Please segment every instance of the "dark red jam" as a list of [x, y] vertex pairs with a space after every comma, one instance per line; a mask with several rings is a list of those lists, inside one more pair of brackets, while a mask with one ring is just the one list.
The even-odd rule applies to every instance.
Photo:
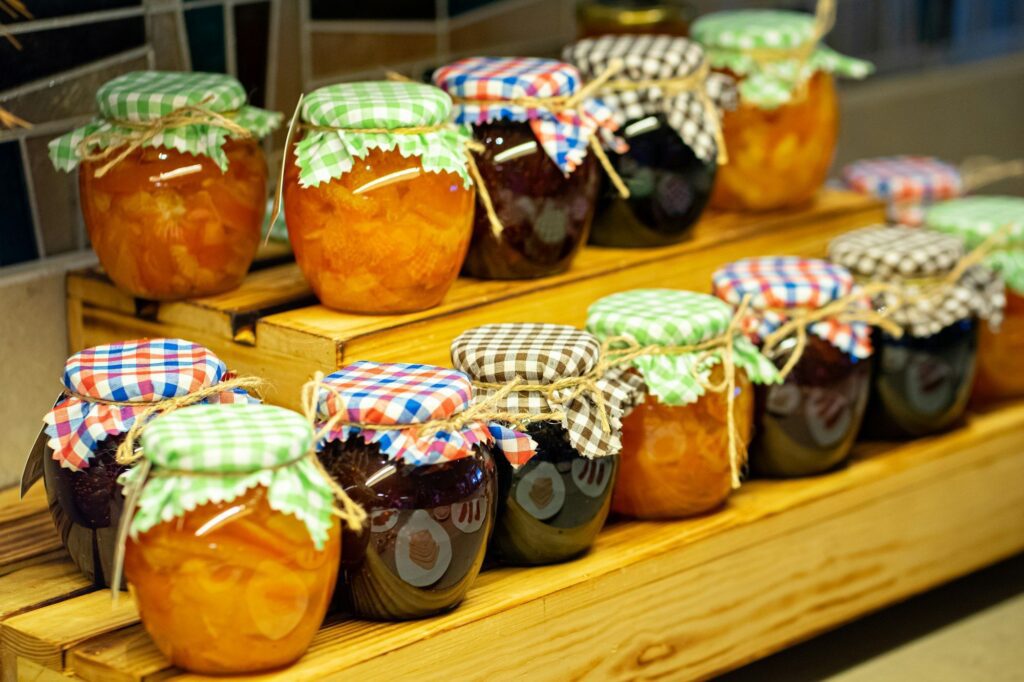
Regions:
[[475, 159], [503, 228], [499, 237], [495, 237], [487, 215], [478, 196], [475, 214], [473, 237], [463, 270], [467, 275], [484, 279], [521, 279], [542, 277], [566, 271], [590, 231], [600, 179], [597, 162], [591, 152], [569, 176], [565, 176], [540, 146], [528, 123], [500, 121], [474, 126], [474, 137], [486, 147], [485, 151], [475, 154]]
[[897, 339], [876, 330], [874, 341], [877, 360], [869, 412], [870, 435], [881, 438], [900, 438], [921, 436], [942, 431], [956, 424], [962, 417], [969, 399], [976, 363], [978, 340], [978, 322], [971, 318], [949, 326], [929, 337], [917, 338], [907, 335]]
[[369, 514], [369, 528], [357, 535], [347, 528], [343, 533], [342, 560], [338, 596], [360, 617], [385, 620], [400, 620], [424, 617], [451, 610], [461, 602], [481, 568], [494, 522], [497, 488], [494, 459], [489, 448], [478, 447], [472, 456], [438, 464], [418, 466], [389, 461], [376, 444], [368, 445], [358, 436], [344, 442], [329, 442], [319, 456], [326, 469]]
[[611, 163], [630, 190], [630, 199], [621, 199], [610, 181], [604, 179], [590, 240], [593, 244], [616, 247], [647, 247], [676, 243], [687, 237], [692, 226], [702, 214], [711, 194], [716, 168], [715, 164], [702, 161], [667, 122], [662, 114], [627, 122], [618, 132], [629, 144], [629, 150], [621, 155], [609, 152]]
[[97, 585], [107, 587], [112, 577], [117, 528], [124, 500], [122, 487], [116, 480], [128, 467], [116, 464], [116, 450], [125, 437], [117, 434], [100, 441], [88, 467], [78, 471], [64, 468], [48, 454], [44, 459], [43, 473], [50, 511], [62, 541], [76, 566]]
[[516, 472], [502, 457], [498, 459], [499, 485], [498, 519], [491, 546], [497, 558], [506, 563], [525, 565], [549, 564], [573, 558], [587, 551], [603, 526], [610, 508], [611, 494], [618, 463], [618, 456], [590, 459], [580, 456], [570, 444], [566, 430], [558, 423], [537, 423], [528, 427], [528, 432], [538, 444], [537, 454]]
[[[823, 339], [809, 335], [803, 354], [783, 384], [755, 386], [755, 437], [750, 450], [750, 465], [753, 473], [774, 477], [797, 477], [823, 473], [840, 465], [848, 458], [864, 417], [869, 392], [872, 361], [854, 358]], [[781, 368], [789, 356], [792, 344], [775, 358], [776, 365]]]

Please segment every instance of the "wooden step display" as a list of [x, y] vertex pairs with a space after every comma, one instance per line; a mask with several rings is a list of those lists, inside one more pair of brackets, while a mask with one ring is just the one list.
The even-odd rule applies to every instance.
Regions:
[[588, 304], [607, 294], [638, 287], [667, 287], [709, 291], [711, 273], [725, 261], [765, 254], [823, 256], [828, 240], [844, 231], [884, 220], [884, 206], [854, 193], [826, 191], [812, 205], [800, 210], [761, 214], [709, 214], [697, 224], [692, 239], [680, 245], [650, 249], [584, 248], [569, 272], [553, 277], [523, 281], [483, 281], [459, 278], [440, 307], [416, 313], [390, 316], [345, 315], [318, 305], [295, 263], [263, 268], [252, 273], [238, 290], [218, 296], [173, 303], [142, 302], [119, 291], [97, 271], [75, 272], [68, 276], [68, 323], [72, 351], [125, 338], [180, 336], [211, 348], [234, 370], [261, 376], [269, 381], [268, 401], [297, 408], [301, 385], [316, 371], [329, 372], [355, 360], [399, 361], [449, 365], [449, 342], [465, 329], [480, 324], [507, 321], [583, 324]]
[[[964, 426], [946, 434], [902, 444], [868, 442], [857, 447], [852, 465], [828, 475], [789, 481], [756, 481], [745, 484], [719, 512], [679, 522], [612, 521], [587, 555], [575, 561], [548, 567], [491, 569], [483, 572], [462, 606], [446, 616], [404, 623], [374, 623], [331, 614], [304, 657], [288, 668], [257, 677], [261, 680], [392, 679], [396, 680], [701, 678], [731, 669], [837, 625], [1024, 550], [1024, 401], [970, 416]], [[43, 562], [0, 577], [0, 641], [3, 647], [4, 679], [117, 681], [225, 679], [189, 675], [171, 667], [146, 634], [128, 596], [114, 609], [106, 592], [81, 593]], [[34, 593], [51, 585], [68, 593], [58, 600]], [[3, 497], [0, 520], [22, 508]], [[46, 514], [35, 506], [26, 515]]]

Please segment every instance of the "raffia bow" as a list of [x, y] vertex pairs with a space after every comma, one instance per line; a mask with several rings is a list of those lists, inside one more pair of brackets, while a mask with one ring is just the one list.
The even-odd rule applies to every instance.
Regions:
[[[226, 129], [231, 136], [240, 139], [252, 138], [252, 132], [231, 119], [235, 112], [215, 112], [205, 106], [213, 99], [207, 96], [200, 104], [180, 107], [158, 118], [141, 122], [122, 119], [106, 118], [106, 122], [123, 130], [97, 131], [83, 138], [76, 147], [76, 153], [82, 162], [106, 162], [94, 171], [94, 177], [101, 178], [112, 168], [164, 131], [191, 125], [209, 125]], [[94, 152], [93, 147], [101, 147]]]

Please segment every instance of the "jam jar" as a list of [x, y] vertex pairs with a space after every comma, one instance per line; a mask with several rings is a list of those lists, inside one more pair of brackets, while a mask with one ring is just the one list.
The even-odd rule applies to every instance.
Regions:
[[471, 455], [449, 462], [418, 466], [392, 461], [374, 444], [366, 444], [359, 436], [329, 443], [320, 455], [326, 469], [369, 514], [369, 532], [343, 534], [343, 594], [353, 612], [363, 617], [386, 620], [420, 618], [451, 610], [461, 602], [480, 571], [495, 518], [496, 490], [496, 468], [489, 448], [476, 447]]
[[693, 26], [693, 38], [705, 46], [712, 67], [739, 79], [740, 107], [724, 114], [723, 129], [730, 162], [718, 170], [710, 206], [724, 210], [765, 211], [799, 205], [811, 200], [826, 178], [838, 135], [838, 106], [833, 74], [864, 79], [873, 69], [869, 63], [841, 55], [820, 44], [804, 59], [791, 56], [792, 51], [806, 49], [809, 42], [818, 41], [815, 16], [796, 12], [769, 10], [743, 10], [712, 13], [700, 17]]
[[298, 141], [290, 147], [284, 173], [283, 198], [290, 240], [300, 269], [322, 304], [330, 308], [353, 313], [384, 314], [418, 311], [439, 305], [454, 282], [464, 261], [472, 231], [474, 192], [466, 166], [465, 144], [469, 141], [469, 129], [447, 125], [452, 100], [437, 88], [417, 83], [368, 82], [333, 85], [316, 90], [302, 101]]
[[[864, 418], [869, 394], [872, 358], [860, 359], [839, 349], [824, 339], [814, 336], [808, 338], [800, 358], [781, 384], [758, 387], [755, 393], [755, 411], [756, 435], [751, 450], [751, 471], [766, 476], [790, 477], [812, 475], [835, 468], [845, 460], [852, 448]], [[781, 343], [774, 358], [779, 368], [784, 367], [795, 347], [795, 340]]]
[[[564, 100], [581, 90], [581, 74], [570, 64], [538, 58], [478, 58], [463, 59], [436, 70], [432, 81], [455, 98], [454, 119], [459, 124], [471, 124], [480, 149], [473, 153], [483, 186], [479, 188], [473, 235], [464, 270], [465, 274], [484, 279], [524, 279], [552, 275], [566, 271], [590, 232], [600, 180], [597, 162], [587, 149], [600, 127], [614, 127], [609, 110], [591, 100], [583, 100], [572, 109], [564, 108]], [[524, 98], [532, 100], [526, 104], [516, 103]]]
[[[619, 145], [608, 153], [612, 165], [629, 190], [629, 198], [623, 199], [608, 181], [599, 196], [590, 243], [604, 246], [623, 247], [657, 246], [679, 242], [686, 237], [708, 203], [719, 158], [724, 159], [724, 149], [719, 149], [721, 116], [717, 103], [735, 103], [735, 89], [730, 78], [718, 74], [697, 78], [706, 67], [702, 47], [683, 38], [665, 35], [645, 36], [610, 36], [581, 40], [565, 48], [562, 58], [576, 65], [587, 80], [602, 76], [616, 59], [625, 65], [596, 95], [611, 110], [618, 127]], [[640, 83], [651, 83], [651, 87], [637, 88]]]
[[837, 237], [829, 244], [829, 258], [847, 267], [868, 286], [882, 287], [874, 298], [875, 307], [890, 311], [887, 320], [892, 329], [876, 328], [874, 345], [877, 357], [867, 421], [871, 435], [883, 437], [918, 436], [942, 430], [959, 420], [969, 399], [977, 349], [978, 318], [997, 319], [1004, 303], [1002, 282], [985, 265], [975, 265], [958, 274], [957, 267], [965, 252], [961, 238], [916, 228], [875, 226], [856, 230]]
[[[489, 424], [476, 421], [447, 425], [469, 406], [472, 389], [466, 376], [450, 369], [421, 365], [356, 362], [324, 378], [319, 392], [318, 415], [325, 438], [319, 457], [326, 470], [369, 515], [369, 532], [344, 534], [339, 590], [348, 608], [361, 617], [382, 620], [401, 620], [425, 617], [449, 611], [460, 604], [481, 569], [494, 525], [497, 494], [496, 448], [494, 432]], [[429, 433], [420, 431], [418, 425], [431, 422]]]
[[[173, 300], [217, 294], [238, 287], [254, 259], [260, 238], [267, 198], [267, 166], [258, 139], [275, 129], [281, 115], [246, 106], [246, 94], [238, 80], [222, 74], [153, 72], [133, 72], [117, 77], [97, 90], [99, 119], [50, 143], [51, 157], [58, 170], [70, 171], [79, 166], [80, 201], [91, 244], [108, 276], [121, 289], [141, 299]], [[146, 126], [163, 129], [155, 143], [151, 138], [139, 146], [138, 138]], [[193, 124], [174, 126], [174, 118], [190, 111]], [[144, 114], [136, 104], [141, 97], [148, 103]]]
[[[707, 512], [722, 505], [738, 482], [751, 434], [754, 399], [752, 380], [761, 383], [778, 380], [775, 369], [747, 339], [736, 333], [732, 341], [735, 376], [727, 383], [723, 363], [733, 311], [727, 304], [707, 294], [665, 289], [640, 289], [614, 294], [596, 301], [588, 310], [587, 329], [612, 346], [607, 352], [607, 362], [620, 367], [617, 358], [632, 355], [620, 366], [637, 381], [645, 399], [622, 419], [622, 448], [612, 507], [616, 513], [639, 518], [679, 518]], [[624, 346], [613, 339], [633, 339], [633, 345]], [[730, 433], [729, 410], [733, 410], [734, 430]], [[732, 390], [734, 399], [730, 405], [728, 395]], [[703, 351], [693, 347], [710, 345]]]
[[[507, 323], [482, 326], [464, 332], [452, 342], [452, 363], [473, 380], [478, 403], [496, 412], [529, 417], [519, 421], [533, 442], [532, 457], [519, 467], [511, 458], [508, 466], [499, 462], [499, 494], [498, 515], [492, 546], [494, 557], [506, 563], [521, 565], [547, 564], [571, 559], [589, 550], [608, 515], [621, 442], [621, 419], [635, 398], [637, 379], [622, 368], [597, 377], [601, 346], [593, 335], [564, 325]], [[502, 388], [511, 382], [522, 388]]]
[[985, 246], [989, 251], [984, 261], [1005, 280], [1005, 309], [1001, 325], [981, 324], [979, 330], [978, 353], [974, 395], [977, 400], [984, 402], [1024, 396], [1024, 324], [1024, 218], [1024, 198], [1004, 196], [971, 196], [938, 203], [929, 209], [925, 216], [926, 227], [962, 238], [971, 250], [990, 240], [998, 241]]
[[[35, 450], [32, 456], [39, 456], [51, 514], [63, 543], [77, 567], [99, 586], [108, 586], [112, 580], [116, 533], [125, 497], [118, 479], [130, 466], [117, 462], [116, 452], [136, 418], [156, 401], [174, 398], [221, 383], [227, 371], [223, 362], [209, 350], [181, 339], [151, 339], [100, 345], [77, 353], [67, 360], [63, 377], [64, 392], [44, 419], [44, 433], [50, 453]], [[247, 402], [251, 400], [246, 394], [226, 391], [205, 400], [218, 403]]]
[[[727, 264], [712, 275], [713, 293], [736, 307], [746, 298], [749, 312], [744, 327], [752, 340], [762, 345], [763, 353], [774, 362], [783, 381], [755, 390], [755, 435], [750, 454], [751, 471], [773, 477], [796, 477], [820, 474], [846, 462], [862, 423], [869, 394], [872, 350], [870, 328], [861, 321], [870, 318], [870, 300], [857, 294], [852, 274], [844, 267], [821, 260], [792, 257], [767, 257], [746, 259]], [[849, 301], [842, 309], [842, 319], [829, 317], [806, 324], [802, 342], [796, 329], [776, 342], [777, 332], [804, 312], [832, 305], [837, 301]]]
[[281, 408], [262, 405], [201, 405], [178, 410], [154, 421], [143, 434], [143, 452], [149, 466], [135, 468], [122, 479], [126, 485], [141, 488], [130, 525], [123, 566], [144, 626], [156, 645], [172, 664], [196, 674], [252, 673], [285, 666], [302, 656], [319, 628], [330, 603], [338, 571], [340, 552], [339, 521], [333, 514], [334, 493], [311, 459], [312, 429], [302, 416]]
[[958, 167], [933, 157], [901, 155], [860, 160], [844, 166], [840, 175], [845, 186], [852, 190], [884, 201], [887, 206], [887, 220], [895, 225], [922, 226], [926, 209], [937, 202], [960, 196], [965, 190], [963, 179]]

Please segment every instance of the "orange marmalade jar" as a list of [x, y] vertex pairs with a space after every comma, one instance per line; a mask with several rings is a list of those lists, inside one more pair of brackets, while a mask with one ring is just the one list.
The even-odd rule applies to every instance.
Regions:
[[465, 146], [470, 137], [468, 128], [447, 125], [452, 100], [439, 89], [416, 83], [373, 82], [332, 85], [313, 92], [301, 104], [302, 132], [299, 141], [290, 149], [284, 173], [284, 205], [289, 234], [298, 264], [323, 305], [342, 311], [372, 314], [410, 312], [438, 306], [458, 275], [470, 243], [475, 195], [467, 172]]
[[178, 666], [195, 673], [216, 674], [257, 672], [287, 665], [303, 655], [320, 625], [332, 597], [340, 560], [340, 526], [332, 514], [333, 492], [308, 455], [313, 439], [312, 429], [300, 415], [281, 408], [262, 405], [190, 406], [154, 420], [143, 434], [145, 461], [121, 478], [127, 489], [139, 489], [138, 506], [131, 518], [123, 568], [144, 626], [162, 653]]
[[[632, 339], [632, 345], [619, 351], [615, 341], [607, 356], [612, 363], [618, 352], [631, 353], [627, 366], [642, 377], [647, 398], [622, 420], [622, 446], [619, 471], [611, 506], [617, 513], [640, 518], [678, 518], [706, 512], [721, 506], [737, 483], [751, 436], [754, 406], [752, 383], [778, 382], [778, 371], [749, 341], [737, 333], [731, 344], [735, 374], [727, 379], [723, 363], [726, 343], [702, 350], [692, 349], [728, 335], [733, 314], [732, 307], [710, 295], [666, 289], [624, 291], [598, 300], [588, 311], [587, 328], [601, 339]], [[729, 408], [733, 409], [733, 432], [729, 427]], [[732, 390], [734, 397], [731, 406], [727, 397]], [[650, 353], [634, 354], [649, 347]]]
[[1002, 238], [990, 251], [984, 262], [1005, 281], [1005, 308], [1000, 324], [981, 325], [979, 332], [976, 375], [973, 390], [973, 398], [982, 402], [1024, 397], [1024, 300], [1024, 198], [1009, 196], [968, 196], [937, 203], [926, 211], [924, 218], [927, 228], [954, 235], [962, 239], [968, 249], [975, 249], [997, 232], [1002, 232]]
[[[280, 115], [245, 106], [245, 92], [236, 79], [222, 74], [134, 72], [109, 81], [96, 92], [101, 118], [50, 143], [51, 156], [57, 169], [69, 171], [79, 165], [80, 202], [92, 246], [109, 277], [121, 289], [142, 299], [172, 300], [216, 294], [238, 287], [249, 269], [259, 243], [266, 203], [267, 167], [258, 139], [275, 128]], [[150, 138], [142, 137], [154, 130], [163, 131]]]
[[798, 205], [810, 200], [825, 180], [838, 136], [838, 106], [832, 73], [857, 78], [867, 77], [873, 67], [867, 62], [843, 56], [818, 43], [822, 36], [818, 17], [796, 12], [768, 10], [745, 10], [713, 13], [702, 17], [693, 25], [693, 38], [705, 46], [712, 67], [738, 78], [741, 102], [737, 110], [724, 112], [723, 130], [730, 163], [719, 168], [711, 198], [712, 207], [728, 210], [763, 211]]

